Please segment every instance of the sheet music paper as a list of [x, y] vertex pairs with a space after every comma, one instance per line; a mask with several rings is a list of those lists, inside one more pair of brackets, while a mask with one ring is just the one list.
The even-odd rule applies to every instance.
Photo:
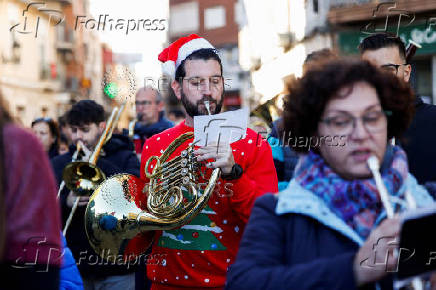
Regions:
[[208, 115], [194, 116], [194, 143], [198, 146], [205, 146], [208, 144], [215, 142], [221, 144], [229, 144], [245, 138], [248, 124], [249, 113], [247, 107], [242, 109], [236, 110], [213, 115]]

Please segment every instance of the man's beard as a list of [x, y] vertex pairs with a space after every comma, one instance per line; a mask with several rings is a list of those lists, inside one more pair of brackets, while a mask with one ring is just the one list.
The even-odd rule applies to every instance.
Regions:
[[[202, 99], [198, 100], [196, 104], [195, 104], [188, 100], [188, 99], [184, 93], [183, 88], [181, 91], [181, 100], [187, 114], [191, 117], [202, 115], [208, 115], [207, 109], [204, 105], [204, 101], [209, 101], [209, 104], [215, 104], [215, 110], [214, 110], [209, 113], [213, 114], [217, 114], [221, 111], [224, 98], [224, 91], [222, 95], [219, 103], [218, 103], [209, 95], [204, 95]], [[204, 110], [200, 111], [199, 108], [200, 104], [204, 106]]]
[[142, 113], [137, 113], [137, 121], [141, 123], [143, 122], [144, 114]]

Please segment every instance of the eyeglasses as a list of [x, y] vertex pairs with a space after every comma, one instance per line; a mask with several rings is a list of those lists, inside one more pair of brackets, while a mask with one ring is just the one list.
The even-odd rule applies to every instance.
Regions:
[[211, 88], [218, 88], [222, 87], [223, 83], [223, 77], [221, 76], [214, 76], [207, 78], [194, 77], [188, 78], [184, 78], [184, 80], [187, 80], [189, 85], [193, 88], [199, 89], [203, 89], [207, 87], [207, 85]]
[[144, 105], [142, 106], [151, 105], [154, 103], [151, 101], [146, 100], [142, 101], [135, 101], [135, 105], [137, 106]]
[[386, 128], [387, 120], [385, 112], [381, 111], [373, 111], [366, 114], [360, 117], [355, 117], [349, 114], [343, 113], [339, 115], [325, 118], [320, 121], [328, 126], [333, 133], [337, 135], [349, 135], [353, 132], [356, 127], [357, 120], [361, 120], [364, 127], [370, 133], [377, 133], [381, 131]]
[[381, 65], [380, 68], [385, 71], [388, 72], [392, 73], [396, 75], [398, 72], [399, 67], [403, 65], [407, 65], [407, 63], [403, 63], [405, 64], [389, 64]]

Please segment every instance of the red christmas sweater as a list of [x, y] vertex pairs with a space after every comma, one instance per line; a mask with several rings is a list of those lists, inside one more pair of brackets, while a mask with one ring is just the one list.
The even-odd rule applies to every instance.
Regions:
[[[228, 267], [235, 259], [242, 233], [247, 222], [254, 202], [259, 196], [269, 192], [277, 192], [278, 181], [269, 144], [251, 129], [247, 129], [246, 138], [231, 144], [235, 161], [243, 168], [243, 174], [239, 179], [232, 181], [218, 180], [216, 188], [204, 210], [188, 224], [177, 229], [164, 231], [156, 231], [153, 246], [152, 257], [159, 262], [147, 264], [147, 275], [153, 284], [151, 289], [175, 289], [180, 287], [197, 288], [224, 288], [226, 273]], [[188, 132], [193, 132], [193, 128], [187, 126], [184, 122], [148, 139], [144, 145], [141, 160], [141, 178], [148, 182], [144, 172], [146, 163], [150, 156], [160, 156], [172, 141], [182, 134]], [[171, 155], [169, 160], [180, 154], [192, 141], [192, 139], [186, 142]], [[149, 168], [147, 172], [151, 172], [153, 168]]]

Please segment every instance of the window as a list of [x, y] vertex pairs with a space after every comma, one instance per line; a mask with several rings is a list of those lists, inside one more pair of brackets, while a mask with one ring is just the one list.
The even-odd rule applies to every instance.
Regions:
[[236, 24], [241, 25], [241, 26], [247, 22], [245, 18], [243, 5], [241, 1], [240, 3], [239, 1], [234, 4], [234, 13], [235, 18], [234, 20]]
[[226, 26], [226, 11], [224, 6], [220, 5], [221, 6], [216, 6], [208, 8], [205, 9], [204, 14], [204, 21], [205, 29], [214, 29]]
[[318, 13], [319, 11], [319, 5], [318, 0], [313, 0], [313, 9], [314, 13]]
[[48, 79], [50, 71], [49, 70], [49, 64], [47, 63], [46, 56], [46, 47], [44, 42], [41, 42], [39, 46], [40, 54], [40, 64], [39, 62], [40, 68], [40, 79], [43, 80]]
[[197, 2], [187, 2], [189, 3], [184, 3], [176, 5], [171, 6], [170, 13], [170, 34], [173, 35], [182, 34], [182, 33], [198, 31], [199, 27], [199, 10]]
[[[10, 32], [8, 31], [5, 38], [1, 40], [4, 42], [5, 49], [3, 51], [1, 56], [3, 63], [11, 63], [16, 64], [20, 63], [21, 45], [16, 35], [16, 31]], [[18, 7], [14, 4], [9, 3], [7, 7], [8, 19], [8, 28], [9, 28], [19, 23], [19, 19], [20, 13]]]

